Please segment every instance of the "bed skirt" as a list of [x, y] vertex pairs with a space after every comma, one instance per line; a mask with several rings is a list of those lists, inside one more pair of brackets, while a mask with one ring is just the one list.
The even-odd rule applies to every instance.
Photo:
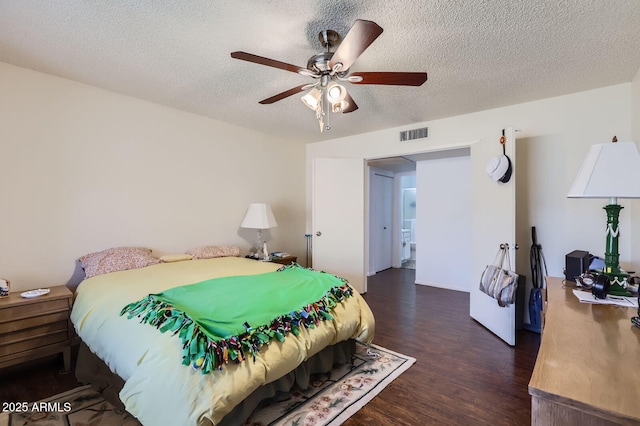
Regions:
[[[325, 348], [317, 354], [305, 361], [294, 370], [277, 380], [258, 388], [224, 417], [218, 426], [230, 426], [242, 424], [258, 406], [262, 400], [274, 397], [281, 392], [288, 392], [294, 388], [306, 389], [309, 385], [311, 375], [330, 371], [334, 365], [350, 363], [355, 352], [355, 340], [350, 339]], [[106, 364], [90, 351], [90, 349], [81, 341], [75, 371], [77, 380], [82, 383], [88, 384], [100, 391], [103, 397], [117, 408], [124, 410], [124, 405], [120, 400], [118, 395], [124, 384], [124, 380], [110, 371]]]

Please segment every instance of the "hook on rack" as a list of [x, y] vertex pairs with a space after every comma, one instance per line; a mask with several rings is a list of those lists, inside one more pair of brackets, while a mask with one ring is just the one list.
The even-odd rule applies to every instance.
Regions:
[[[511, 246], [507, 243], [503, 243], [499, 245], [500, 249], [509, 249], [510, 247]], [[516, 244], [512, 247], [516, 250], [518, 250], [520, 245]]]

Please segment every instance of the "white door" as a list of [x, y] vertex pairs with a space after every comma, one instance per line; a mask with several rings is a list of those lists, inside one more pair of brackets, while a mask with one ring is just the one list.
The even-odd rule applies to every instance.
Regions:
[[364, 172], [364, 160], [349, 158], [315, 158], [313, 163], [312, 206], [313, 269], [329, 272], [347, 279], [353, 288], [361, 293], [366, 292], [364, 216], [364, 195], [365, 191]]
[[472, 196], [471, 206], [472, 216], [472, 276], [474, 280], [471, 285], [470, 298], [470, 316], [476, 320], [510, 345], [515, 345], [516, 325], [515, 304], [499, 307], [496, 300], [479, 291], [479, 281], [486, 264], [492, 264], [501, 243], [509, 243], [512, 268], [515, 268], [516, 261], [515, 198], [515, 131], [511, 128], [505, 128], [505, 152], [512, 162], [513, 171], [510, 179], [507, 183], [495, 182], [486, 174], [486, 164], [492, 157], [502, 154], [502, 148], [499, 142], [500, 134], [496, 134], [495, 138], [489, 138], [476, 142], [471, 147]]
[[370, 200], [371, 204], [370, 219], [371, 223], [370, 230], [370, 254], [372, 254], [374, 272], [378, 272], [392, 267], [392, 255], [393, 251], [392, 240], [393, 187], [394, 181], [392, 177], [375, 172], [371, 174], [370, 191]]

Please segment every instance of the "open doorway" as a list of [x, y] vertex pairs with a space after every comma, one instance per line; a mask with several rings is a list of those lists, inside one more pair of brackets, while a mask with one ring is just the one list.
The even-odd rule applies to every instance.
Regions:
[[[451, 262], [459, 264], [470, 261], [469, 245], [470, 233], [470, 168], [469, 163], [470, 149], [466, 147], [455, 149], [368, 160], [369, 172], [369, 276], [388, 268], [410, 268], [416, 270], [416, 283], [434, 285], [449, 288], [451, 279], [457, 279], [458, 273], [450, 274], [456, 267]], [[380, 184], [382, 175], [393, 180], [392, 195], [382, 195], [386, 186]], [[446, 264], [445, 273], [454, 277], [442, 277], [436, 273]], [[388, 215], [392, 217], [390, 225], [379, 219]], [[381, 239], [380, 234], [391, 232], [391, 238]], [[380, 202], [379, 200], [392, 198], [391, 202]], [[438, 240], [437, 244], [429, 243]]]
[[416, 195], [416, 178], [415, 171], [400, 176], [400, 190], [401, 242], [401, 268], [416, 269], [416, 204], [417, 200]]

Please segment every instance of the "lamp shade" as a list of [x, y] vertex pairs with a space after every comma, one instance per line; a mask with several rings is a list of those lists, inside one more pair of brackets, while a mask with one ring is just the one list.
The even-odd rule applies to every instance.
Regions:
[[306, 106], [313, 110], [315, 110], [319, 108], [321, 96], [321, 92], [316, 88], [314, 88], [308, 92], [308, 93], [301, 97], [301, 99]]
[[330, 82], [327, 87], [327, 98], [330, 103], [338, 103], [343, 101], [346, 97], [347, 92], [345, 88], [341, 85], [334, 82]]
[[568, 194], [568, 198], [640, 198], [640, 156], [635, 142], [612, 142], [593, 145], [589, 150], [580, 170]]
[[251, 203], [248, 208], [240, 227], [254, 229], [267, 229], [277, 227], [277, 223], [269, 205], [264, 203]]

